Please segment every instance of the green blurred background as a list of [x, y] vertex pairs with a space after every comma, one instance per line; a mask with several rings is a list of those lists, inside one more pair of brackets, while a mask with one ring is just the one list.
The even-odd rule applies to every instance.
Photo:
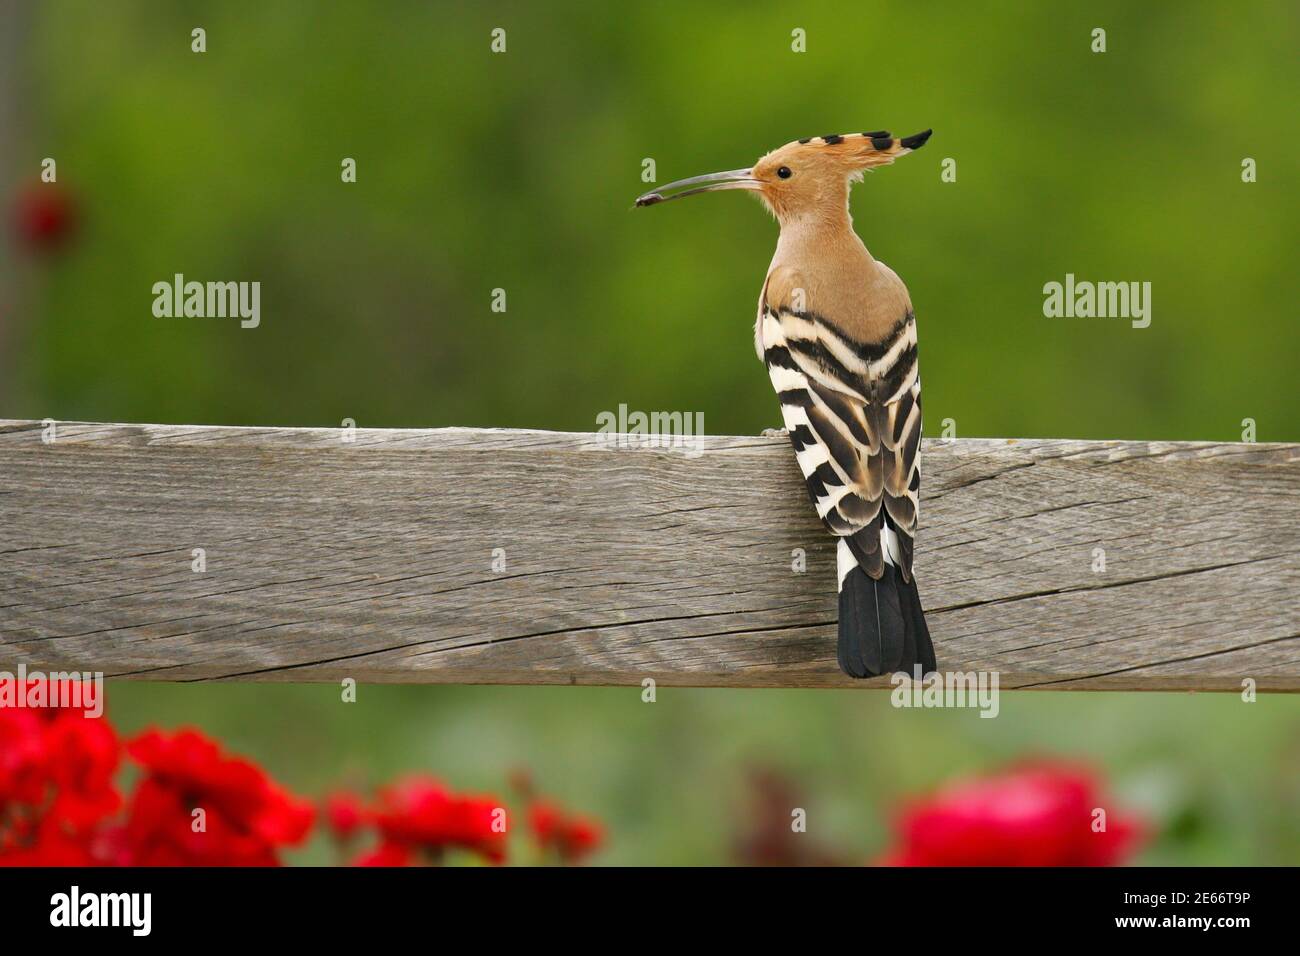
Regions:
[[[710, 433], [752, 433], [777, 421], [777, 406], [751, 345], [754, 305], [777, 233], [769, 216], [738, 194], [634, 213], [644, 158], [655, 159], [659, 182], [742, 165], [794, 137], [879, 128], [936, 131], [926, 149], [870, 176], [853, 194], [854, 219], [868, 246], [908, 281], [920, 323], [929, 429], [952, 417], [958, 435], [1237, 440], [1250, 417], [1261, 441], [1300, 439], [1296, 392], [1300, 138], [1294, 118], [1300, 9], [1289, 3], [706, 4], [188, 3], [51, 0], [2, 10], [0, 189], [16, 191], [52, 156], [78, 228], [58, 253], [27, 248], [7, 228], [0, 277], [0, 417], [194, 423], [395, 426], [516, 426], [592, 431], [602, 409], [701, 410]], [[893, 711], [881, 693], [665, 689], [651, 706], [633, 689], [363, 687], [358, 704], [341, 705], [336, 687], [118, 685], [109, 706], [123, 728], [194, 723], [264, 762], [279, 779], [307, 794], [423, 768], [465, 787], [500, 791], [511, 766], [530, 765], [543, 789], [609, 824], [605, 863], [723, 863], [748, 811], [747, 767], [770, 766], [788, 773], [810, 812], [810, 833], [865, 859], [883, 847], [888, 810], [901, 795], [1033, 754], [1087, 758], [1162, 831], [1141, 859], [1153, 863], [1300, 863], [1300, 699], [1271, 697], [1247, 706], [1234, 696], [1006, 694], [997, 721], [962, 713]], [[262, 282], [262, 326], [243, 331], [235, 320], [153, 319], [151, 285], [174, 275]], [[1082, 279], [1152, 282], [1153, 323], [1138, 331], [1122, 320], [1044, 318], [1042, 286], [1070, 272]], [[357, 159], [358, 182], [340, 182], [342, 158]], [[207, 53], [190, 52], [190, 30], [207, 30]], [[506, 29], [507, 53], [489, 51], [494, 27]], [[491, 312], [492, 289], [506, 289], [508, 312]], [[1258, 182], [1242, 183], [1243, 158], [1257, 160]], [[1093, 28], [1107, 30], [1107, 52], [1091, 52]], [[807, 53], [791, 52], [792, 29], [806, 30]], [[956, 159], [957, 182], [940, 181], [943, 159]], [[319, 843], [299, 858], [328, 859]]]

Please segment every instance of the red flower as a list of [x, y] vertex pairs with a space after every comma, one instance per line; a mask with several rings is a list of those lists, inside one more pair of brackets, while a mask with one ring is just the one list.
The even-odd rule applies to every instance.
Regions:
[[47, 779], [47, 752], [44, 739], [44, 724], [35, 711], [0, 708], [0, 819], [8, 806], [16, 804], [33, 805], [43, 803]]
[[119, 744], [113, 728], [102, 718], [86, 716], [83, 710], [50, 706], [50, 702], [79, 699], [70, 694], [58, 694], [69, 685], [32, 678], [19, 692], [23, 702], [41, 701], [41, 706], [0, 706], [0, 863], [15, 865], [83, 865], [94, 861], [90, 848], [94, 830], [121, 805], [120, 797], [112, 783], [119, 761]]
[[405, 867], [414, 865], [417, 861], [414, 849], [406, 845], [393, 842], [384, 842], [372, 850], [361, 854], [353, 861], [353, 865], [359, 867]]
[[1099, 781], [1084, 769], [1058, 765], [1029, 766], [997, 777], [962, 781], [949, 785], [930, 798], [916, 801], [904, 809], [897, 828], [900, 845], [879, 861], [886, 866], [1114, 866], [1134, 850], [1143, 828], [1137, 819], [1105, 804], [1099, 793]]
[[367, 815], [361, 798], [355, 794], [347, 791], [339, 791], [327, 797], [324, 803], [324, 812], [328, 827], [335, 838], [341, 841], [349, 841], [366, 822]]
[[69, 193], [58, 184], [32, 181], [21, 188], [15, 200], [13, 212], [13, 226], [18, 239], [29, 248], [41, 253], [57, 251], [64, 246], [74, 231], [77, 219], [75, 205]]
[[555, 850], [564, 863], [575, 863], [598, 848], [603, 841], [604, 835], [602, 826], [592, 818], [570, 815], [553, 803], [538, 800], [529, 807], [529, 823], [538, 844], [543, 850]]
[[121, 799], [112, 782], [119, 763], [119, 743], [114, 729], [105, 719], [85, 717], [77, 711], [61, 711], [45, 731], [45, 745], [53, 758], [49, 761], [48, 774], [54, 796], [49, 813], [67, 829], [76, 832], [86, 832], [120, 808]]
[[448, 848], [462, 848], [478, 852], [492, 862], [499, 863], [505, 860], [506, 822], [505, 811], [497, 798], [453, 795], [439, 780], [425, 776], [411, 776], [379, 791], [379, 799], [372, 815], [384, 843], [424, 852], [435, 857]]
[[280, 789], [260, 768], [248, 760], [224, 755], [217, 744], [194, 730], [183, 730], [171, 736], [150, 729], [129, 744], [128, 752], [146, 771], [130, 801], [124, 840], [131, 865], [279, 865], [278, 849], [301, 842], [312, 825], [315, 808]]
[[79, 835], [71, 834], [58, 825], [56, 820], [48, 819], [41, 824], [31, 829], [10, 849], [0, 851], [0, 866], [29, 867], [77, 867], [98, 866], [104, 862], [94, 849], [92, 842]]

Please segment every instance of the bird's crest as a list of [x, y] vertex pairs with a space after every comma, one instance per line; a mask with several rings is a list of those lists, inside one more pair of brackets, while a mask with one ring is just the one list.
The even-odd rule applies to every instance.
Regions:
[[780, 156], [784, 160], [803, 158], [818, 163], [832, 162], [837, 165], [860, 171], [891, 163], [897, 158], [922, 147], [933, 132], [927, 129], [919, 134], [895, 139], [889, 131], [881, 130], [857, 133], [831, 134], [801, 139], [783, 146], [769, 154], [764, 159]]

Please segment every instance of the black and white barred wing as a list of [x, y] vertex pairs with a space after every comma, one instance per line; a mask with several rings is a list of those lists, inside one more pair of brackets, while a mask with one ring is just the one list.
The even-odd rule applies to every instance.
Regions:
[[881, 578], [886, 563], [897, 566], [904, 580], [910, 583], [920, 484], [918, 453], [921, 434], [920, 382], [917, 372], [915, 322], [909, 312], [880, 344], [855, 343], [817, 315], [765, 308], [762, 325], [764, 358], [781, 403], [784, 421], [814, 506], [828, 529], [842, 539], [839, 551], [840, 581], [857, 564], [873, 579]]

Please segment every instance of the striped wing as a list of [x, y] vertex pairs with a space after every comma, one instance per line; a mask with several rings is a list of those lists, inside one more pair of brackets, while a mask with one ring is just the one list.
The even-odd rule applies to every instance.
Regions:
[[856, 343], [818, 315], [763, 306], [762, 325], [764, 359], [781, 402], [784, 421], [817, 513], [831, 533], [843, 538], [866, 573], [878, 580], [887, 561], [898, 566], [905, 581], [911, 580], [913, 546], [919, 505], [921, 412], [914, 317], [909, 311], [880, 343]]

